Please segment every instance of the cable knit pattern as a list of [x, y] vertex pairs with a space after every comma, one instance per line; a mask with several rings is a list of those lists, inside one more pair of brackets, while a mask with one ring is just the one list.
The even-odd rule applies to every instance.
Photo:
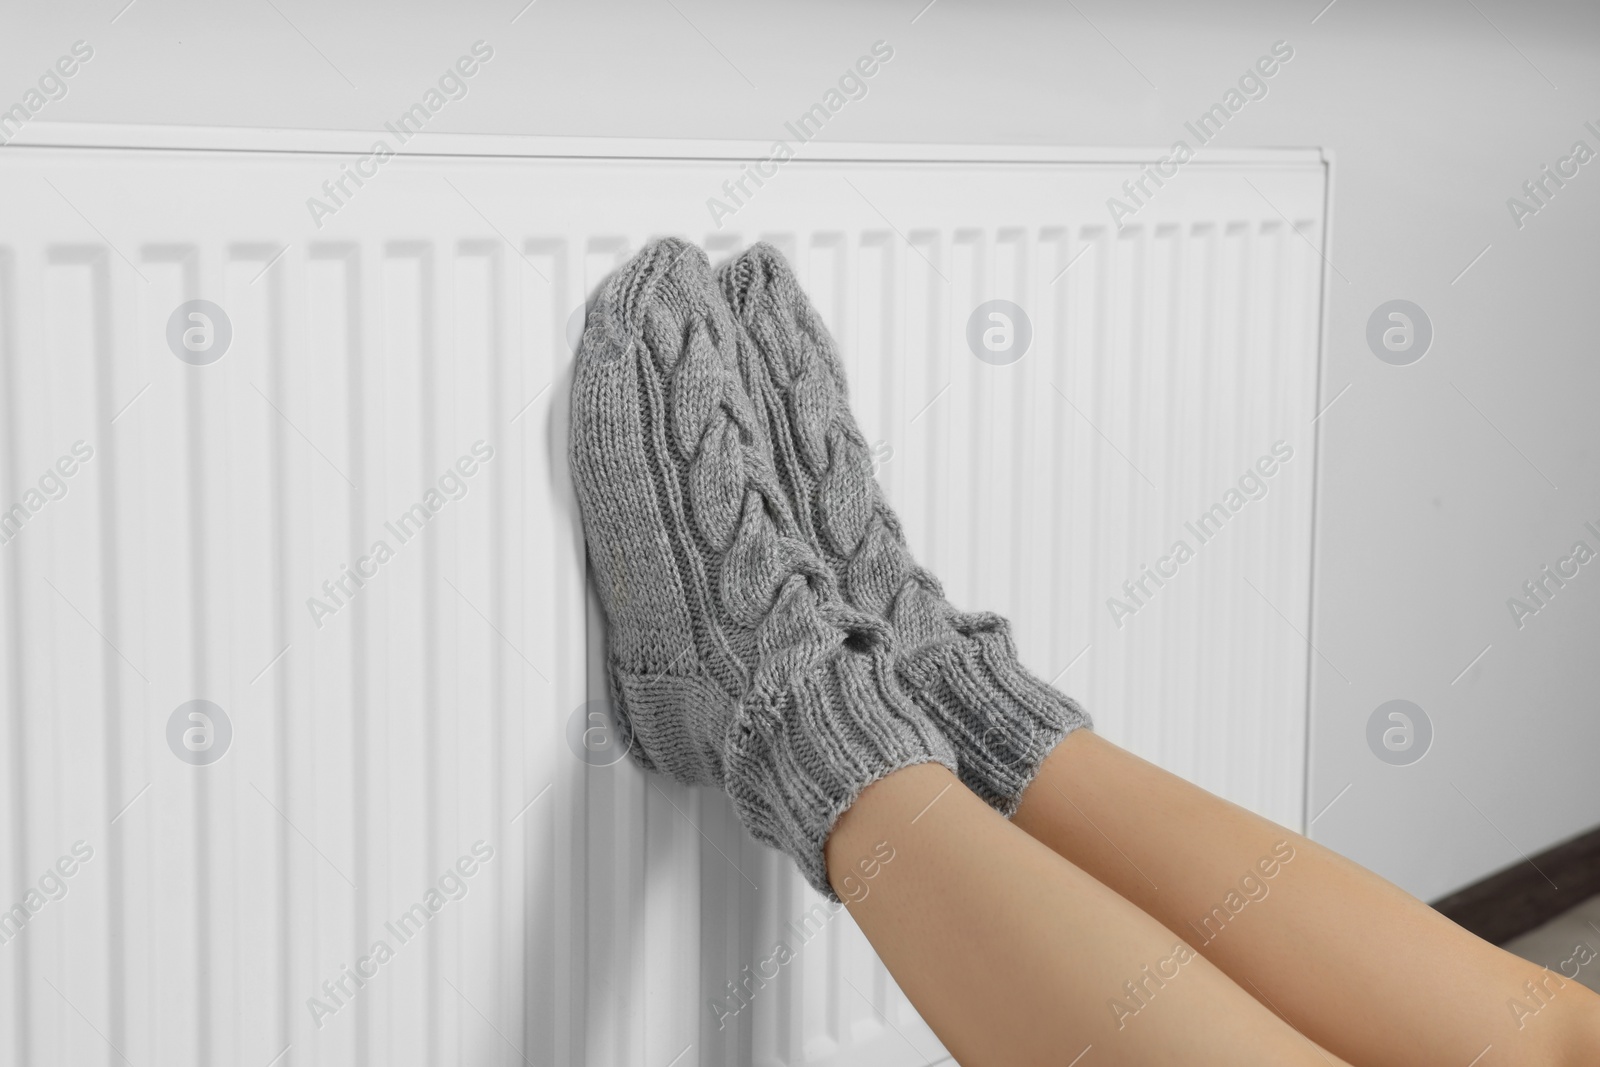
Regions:
[[772, 440], [777, 473], [805, 536], [829, 564], [850, 604], [888, 620], [896, 636], [897, 672], [913, 696], [947, 734], [959, 755], [963, 782], [1009, 817], [1043, 760], [1067, 732], [1091, 722], [1080, 706], [1027, 672], [1018, 661], [1005, 619], [989, 613], [961, 613], [949, 605], [936, 578], [912, 558], [899, 524], [873, 476], [869, 449], [849, 409], [844, 371], [832, 339], [779, 251], [763, 242], [719, 268], [717, 281], [749, 340], [737, 365]]
[[572, 390], [570, 459], [595, 581], [607, 619], [609, 686], [634, 759], [681, 781], [723, 787], [753, 836], [792, 855], [811, 884], [830, 897], [822, 850], [834, 822], [866, 785], [903, 766], [934, 761], [957, 767], [949, 742], [901, 688], [890, 651], [891, 630], [880, 618], [847, 605], [832, 572], [802, 534], [775, 470], [765, 430], [734, 369], [740, 329], [721, 300], [702, 251], [669, 238], [649, 245], [604, 284], [588, 315]]

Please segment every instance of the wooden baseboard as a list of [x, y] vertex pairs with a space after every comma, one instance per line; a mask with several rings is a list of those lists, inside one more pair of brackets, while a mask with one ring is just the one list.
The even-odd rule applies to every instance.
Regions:
[[1521, 861], [1433, 903], [1433, 907], [1464, 928], [1494, 944], [1501, 944], [1538, 926], [1600, 892], [1600, 826], [1533, 856], [1530, 861]]

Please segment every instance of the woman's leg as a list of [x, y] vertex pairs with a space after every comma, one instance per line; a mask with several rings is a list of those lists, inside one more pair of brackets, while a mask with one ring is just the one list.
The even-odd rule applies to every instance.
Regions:
[[900, 770], [869, 787], [839, 821], [825, 848], [830, 881], [912, 1002], [963, 1066], [1049, 1064], [1088, 1067], [1182, 1063], [1196, 1067], [1248, 1065], [1327, 1067], [1338, 1062], [1298, 1034], [1148, 915], [1004, 820], [941, 766], [929, 764]]
[[1364, 1067], [1441, 1067], [1600, 1064], [1600, 998], [1578, 983], [1522, 960], [1471, 935], [1408, 894], [1351, 861], [1200, 789], [1083, 730], [1069, 735], [1046, 761], [1015, 815], [1015, 824], [1161, 922], [1320, 1045]]

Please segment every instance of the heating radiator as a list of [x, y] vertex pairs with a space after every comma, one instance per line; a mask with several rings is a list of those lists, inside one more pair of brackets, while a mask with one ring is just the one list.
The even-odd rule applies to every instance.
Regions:
[[[601, 626], [564, 459], [567, 387], [585, 295], [653, 234], [697, 239], [715, 261], [760, 238], [783, 248], [840, 343], [860, 424], [913, 546], [957, 605], [1007, 614], [1027, 664], [1085, 703], [1103, 735], [1270, 818], [1301, 828], [1326, 167], [1316, 151], [1220, 152], [1191, 161], [1135, 205], [1121, 187], [1158, 153], [812, 145], [735, 200], [727, 193], [767, 146], [422, 136], [354, 184], [371, 135], [33, 126], [0, 159], [0, 509], [0, 691], [0, 1062], [26, 1064], [433, 1065], [927, 1064], [946, 1057], [848, 917], [827, 912], [784, 860], [748, 840], [723, 797], [646, 775], [607, 749]], [[768, 963], [781, 939], [795, 959]]]

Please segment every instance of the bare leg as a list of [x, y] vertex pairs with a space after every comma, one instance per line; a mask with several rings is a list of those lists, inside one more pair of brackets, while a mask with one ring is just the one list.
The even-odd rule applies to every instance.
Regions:
[[1469, 934], [1421, 902], [1353, 862], [1202, 790], [1083, 730], [1068, 737], [1046, 761], [1015, 816], [1015, 824], [1185, 938], [1218, 967], [1322, 1046], [1364, 1067], [1466, 1067], [1492, 1047], [1480, 1064], [1552, 1066], [1600, 1063], [1600, 998], [1577, 983], [1541, 969]]
[[1238, 1067], [1245, 1064], [1326, 1066], [1337, 1063], [1138, 908], [1004, 820], [937, 764], [899, 770], [868, 788], [837, 825], [826, 847], [829, 878], [898, 983], [962, 1065], [1070, 1064], [1092, 1045], [1081, 1067], [1182, 1063], [1199, 1067]]

